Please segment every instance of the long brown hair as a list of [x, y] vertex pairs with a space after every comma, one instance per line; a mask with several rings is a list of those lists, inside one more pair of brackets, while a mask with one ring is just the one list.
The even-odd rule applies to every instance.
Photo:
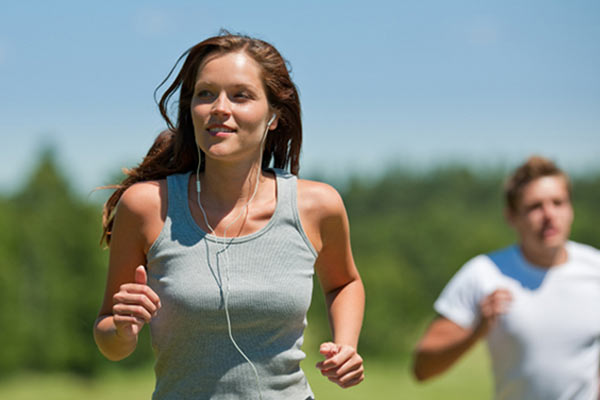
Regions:
[[[276, 168], [288, 169], [293, 174], [297, 175], [299, 170], [299, 161], [302, 137], [301, 109], [297, 90], [290, 77], [286, 62], [277, 50], [267, 42], [246, 36], [223, 33], [218, 36], [208, 38], [189, 49], [177, 60], [185, 59], [181, 68], [158, 102], [159, 110], [169, 129], [159, 135], [148, 153], [137, 167], [125, 170], [126, 177], [120, 184], [106, 187], [116, 189], [104, 205], [103, 214], [103, 231], [102, 240], [109, 244], [114, 220], [114, 212], [118, 202], [125, 190], [137, 182], [163, 179], [168, 175], [186, 172], [194, 170], [199, 163], [190, 109], [197, 72], [204, 59], [209, 55], [242, 51], [254, 59], [261, 67], [263, 85], [270, 106], [278, 116], [277, 128], [269, 133], [265, 141], [262, 163], [262, 168], [268, 168], [271, 164]], [[179, 90], [179, 100], [177, 104], [177, 117], [174, 124], [169, 114], [170, 99]], [[200, 169], [204, 170], [204, 153], [200, 150]], [[159, 87], [169, 80], [171, 72]]]

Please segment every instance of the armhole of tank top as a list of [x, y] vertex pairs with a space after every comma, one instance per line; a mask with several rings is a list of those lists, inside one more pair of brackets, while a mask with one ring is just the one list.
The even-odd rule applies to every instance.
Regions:
[[292, 212], [296, 228], [301, 236], [306, 245], [308, 249], [313, 255], [315, 258], [318, 257], [318, 253], [311, 242], [302, 225], [299, 213], [297, 197], [298, 197], [298, 192], [297, 188], [298, 184], [298, 180], [297, 176], [293, 175], [291, 176], [293, 177], [289, 183], [289, 190], [288, 194], [291, 198]]
[[149, 248], [145, 258], [149, 259], [152, 255], [159, 244], [163, 241], [166, 235], [167, 227], [168, 222], [170, 225], [171, 213], [171, 204], [174, 200], [173, 199], [172, 191], [174, 188], [174, 177], [171, 175], [166, 177], [165, 182], [167, 186], [166, 203], [167, 201], [167, 212], [160, 231], [158, 235], [152, 244]]

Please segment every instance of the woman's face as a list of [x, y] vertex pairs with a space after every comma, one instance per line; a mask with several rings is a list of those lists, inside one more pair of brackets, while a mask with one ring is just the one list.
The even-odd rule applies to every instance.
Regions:
[[[209, 55], [199, 67], [196, 78], [191, 106], [191, 113], [197, 145], [203, 150], [207, 158], [231, 162], [237, 162], [259, 157], [261, 141], [267, 127], [267, 123], [273, 114], [268, 103], [261, 76], [261, 68], [256, 61], [242, 52], [232, 52], [223, 54]], [[271, 130], [277, 127], [277, 119], [269, 125]]]

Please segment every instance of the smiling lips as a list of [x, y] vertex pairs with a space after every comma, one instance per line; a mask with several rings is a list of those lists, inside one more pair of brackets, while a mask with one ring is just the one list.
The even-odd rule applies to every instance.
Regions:
[[233, 129], [225, 125], [210, 125], [206, 130], [210, 136], [224, 136], [235, 132], [235, 129]]

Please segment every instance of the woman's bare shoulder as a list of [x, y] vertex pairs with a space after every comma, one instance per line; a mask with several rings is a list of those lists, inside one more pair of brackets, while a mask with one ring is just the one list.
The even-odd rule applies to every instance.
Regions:
[[113, 242], [126, 242], [129, 249], [137, 247], [145, 254], [158, 236], [163, 226], [167, 212], [167, 197], [166, 180], [138, 182], [126, 189], [121, 197], [116, 210], [113, 234]]
[[323, 217], [333, 216], [345, 213], [343, 201], [337, 190], [330, 185], [322, 182], [300, 179], [298, 181], [298, 205], [301, 212], [304, 211], [313, 214], [315, 213]]
[[117, 213], [124, 213], [143, 218], [152, 217], [156, 217], [158, 211], [162, 215], [162, 210], [166, 205], [166, 193], [167, 189], [166, 184], [166, 179], [156, 180], [140, 182], [134, 184], [125, 190], [119, 201], [117, 209]]

